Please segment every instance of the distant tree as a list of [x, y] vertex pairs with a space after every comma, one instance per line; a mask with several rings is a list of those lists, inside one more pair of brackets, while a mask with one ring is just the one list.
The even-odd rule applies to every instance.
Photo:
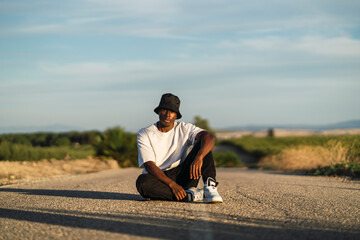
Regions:
[[13, 137], [13, 143], [27, 145], [31, 145], [31, 143], [27, 136], [24, 134], [14, 134]]
[[79, 143], [84, 144], [93, 144], [96, 140], [97, 136], [100, 136], [101, 134], [101, 132], [96, 130], [92, 130], [94, 131], [88, 131], [83, 133], [82, 137], [82, 141]]
[[210, 133], [215, 135], [215, 131], [211, 129], [211, 128], [207, 119], [204, 119], [197, 115], [197, 116], [194, 117], [194, 125], [207, 131]]
[[55, 142], [58, 136], [58, 134], [56, 133], [47, 133], [46, 138], [46, 146], [52, 146], [56, 145]]
[[67, 146], [71, 144], [71, 141], [66, 136], [62, 136], [58, 138], [55, 140], [55, 145], [58, 146]]
[[274, 137], [275, 136], [274, 131], [274, 130], [275, 129], [272, 128], [268, 129], [268, 137]]
[[29, 137], [30, 137], [32, 146], [42, 146], [42, 147], [46, 146], [46, 135], [48, 134], [44, 133], [33, 133], [35, 134], [30, 134]]

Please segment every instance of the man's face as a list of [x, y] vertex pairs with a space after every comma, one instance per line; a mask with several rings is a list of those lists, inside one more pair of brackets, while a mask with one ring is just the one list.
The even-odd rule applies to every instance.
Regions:
[[164, 109], [160, 109], [159, 114], [159, 120], [162, 127], [168, 127], [173, 126], [175, 121], [177, 117], [177, 114], [174, 112], [170, 110]]

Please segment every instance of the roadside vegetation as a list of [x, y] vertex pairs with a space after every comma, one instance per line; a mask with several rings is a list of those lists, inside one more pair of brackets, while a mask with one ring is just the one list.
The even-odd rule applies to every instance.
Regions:
[[211, 128], [208, 120], [201, 117], [197, 115], [197, 116], [194, 117], [194, 119], [193, 124], [198, 127], [201, 128], [214, 135], [216, 135], [214, 130]]
[[309, 136], [307, 137], [245, 137], [224, 141], [223, 144], [229, 144], [235, 146], [240, 150], [259, 159], [258, 166], [263, 169], [279, 170], [293, 172], [305, 172], [312, 175], [343, 176], [360, 177], [360, 136]]
[[[232, 145], [242, 152], [259, 160], [257, 164], [258, 168], [295, 172], [303, 172], [313, 175], [342, 176], [360, 177], [360, 136], [319, 136], [297, 137], [275, 137], [269, 133], [269, 137], [245, 137], [221, 141], [217, 143]], [[118, 127], [113, 127], [102, 132], [96, 131], [57, 133], [4, 134], [0, 136], [0, 161], [39, 161], [44, 159], [71, 160], [93, 157], [106, 160], [115, 159], [121, 167], [138, 167], [137, 154], [136, 133], [126, 132], [124, 128]], [[217, 167], [240, 167], [245, 166], [234, 152], [219, 152], [214, 154], [215, 163]], [[206, 119], [196, 116], [194, 120], [194, 124], [214, 134]]]
[[[6, 134], [0, 135], [0, 161], [39, 161], [45, 159], [69, 160], [74, 159], [85, 159], [91, 156], [106, 160], [113, 159], [117, 161], [120, 167], [138, 167], [138, 154], [136, 140], [136, 134], [125, 131], [122, 127], [117, 126], [108, 129], [103, 132], [97, 131], [91, 131], [79, 132], [75, 131], [64, 133], [57, 133], [45, 132], [17, 134]], [[234, 153], [220, 153], [214, 155], [216, 166], [221, 167], [237, 167], [242, 166], [241, 160]], [[197, 115], [194, 119], [194, 124], [214, 134], [214, 131], [210, 128], [207, 118], [206, 120]]]
[[110, 159], [114, 159], [118, 161], [120, 167], [134, 167], [138, 165], [138, 161], [137, 154], [138, 156], [137, 146], [137, 138], [136, 134], [127, 132], [122, 128], [120, 127], [108, 128], [104, 133], [103, 133], [97, 137], [93, 145], [95, 151], [95, 155], [104, 158]]
[[92, 146], [97, 136], [101, 133], [97, 131], [81, 132], [73, 132], [63, 133], [48, 133], [44, 132], [38, 133], [16, 134], [6, 134], [0, 135], [0, 160], [17, 161], [38, 161], [44, 159], [83, 159], [88, 157], [94, 155], [94, 150]]
[[136, 134], [130, 133], [119, 127], [110, 128], [103, 132], [97, 131], [59, 133], [48, 133], [42, 132], [38, 133], [16, 134], [6, 134], [0, 135], [0, 161], [39, 161], [45, 159], [69, 160], [74, 159], [85, 159], [89, 157], [98, 157], [106, 159], [113, 159], [117, 160], [120, 166], [125, 167], [135, 166], [137, 162]]
[[38, 161], [44, 159], [79, 159], [83, 159], [93, 155], [94, 151], [91, 145], [77, 146], [59, 146], [43, 147], [27, 145], [19, 144], [14, 144], [3, 140], [0, 144], [0, 160], [17, 161]]
[[[244, 165], [240, 158], [233, 152], [221, 152], [217, 153], [214, 153], [213, 155], [216, 167], [243, 167]], [[201, 117], [197, 115], [194, 118], [193, 124], [198, 127], [203, 129], [212, 134], [216, 136], [216, 135], [215, 131], [211, 128], [208, 120]]]
[[216, 167], [243, 167], [244, 165], [241, 160], [235, 153], [231, 152], [218, 152], [220, 153], [215, 153], [213, 154]]

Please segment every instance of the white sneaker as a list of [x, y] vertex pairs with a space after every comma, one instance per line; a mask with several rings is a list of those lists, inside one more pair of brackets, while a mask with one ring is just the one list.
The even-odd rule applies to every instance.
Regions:
[[187, 201], [190, 202], [199, 202], [203, 201], [204, 191], [203, 189], [198, 189], [194, 187], [191, 188], [187, 190], [185, 190], [187, 194]]
[[216, 187], [218, 183], [213, 179], [214, 178], [209, 177], [208, 178], [204, 185], [204, 197], [203, 201], [207, 203], [222, 203], [223, 201], [222, 197], [219, 194]]

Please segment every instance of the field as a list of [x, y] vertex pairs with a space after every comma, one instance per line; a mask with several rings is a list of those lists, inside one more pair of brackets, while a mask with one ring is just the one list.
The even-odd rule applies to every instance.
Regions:
[[52, 159], [50, 158], [59, 159], [83, 159], [89, 156], [93, 156], [95, 152], [93, 147], [91, 145], [75, 146], [52, 146], [48, 147], [32, 146], [20, 144], [13, 144], [5, 141], [0, 144], [0, 160], [21, 161], [38, 161], [44, 159]]
[[235, 146], [240, 150], [259, 159], [258, 167], [265, 169], [269, 169], [295, 172], [299, 171], [306, 172], [318, 175], [344, 175], [360, 177], [360, 135], [348, 135], [346, 136], [314, 136], [292, 137], [251, 137], [251, 136], [220, 141], [221, 143]]

